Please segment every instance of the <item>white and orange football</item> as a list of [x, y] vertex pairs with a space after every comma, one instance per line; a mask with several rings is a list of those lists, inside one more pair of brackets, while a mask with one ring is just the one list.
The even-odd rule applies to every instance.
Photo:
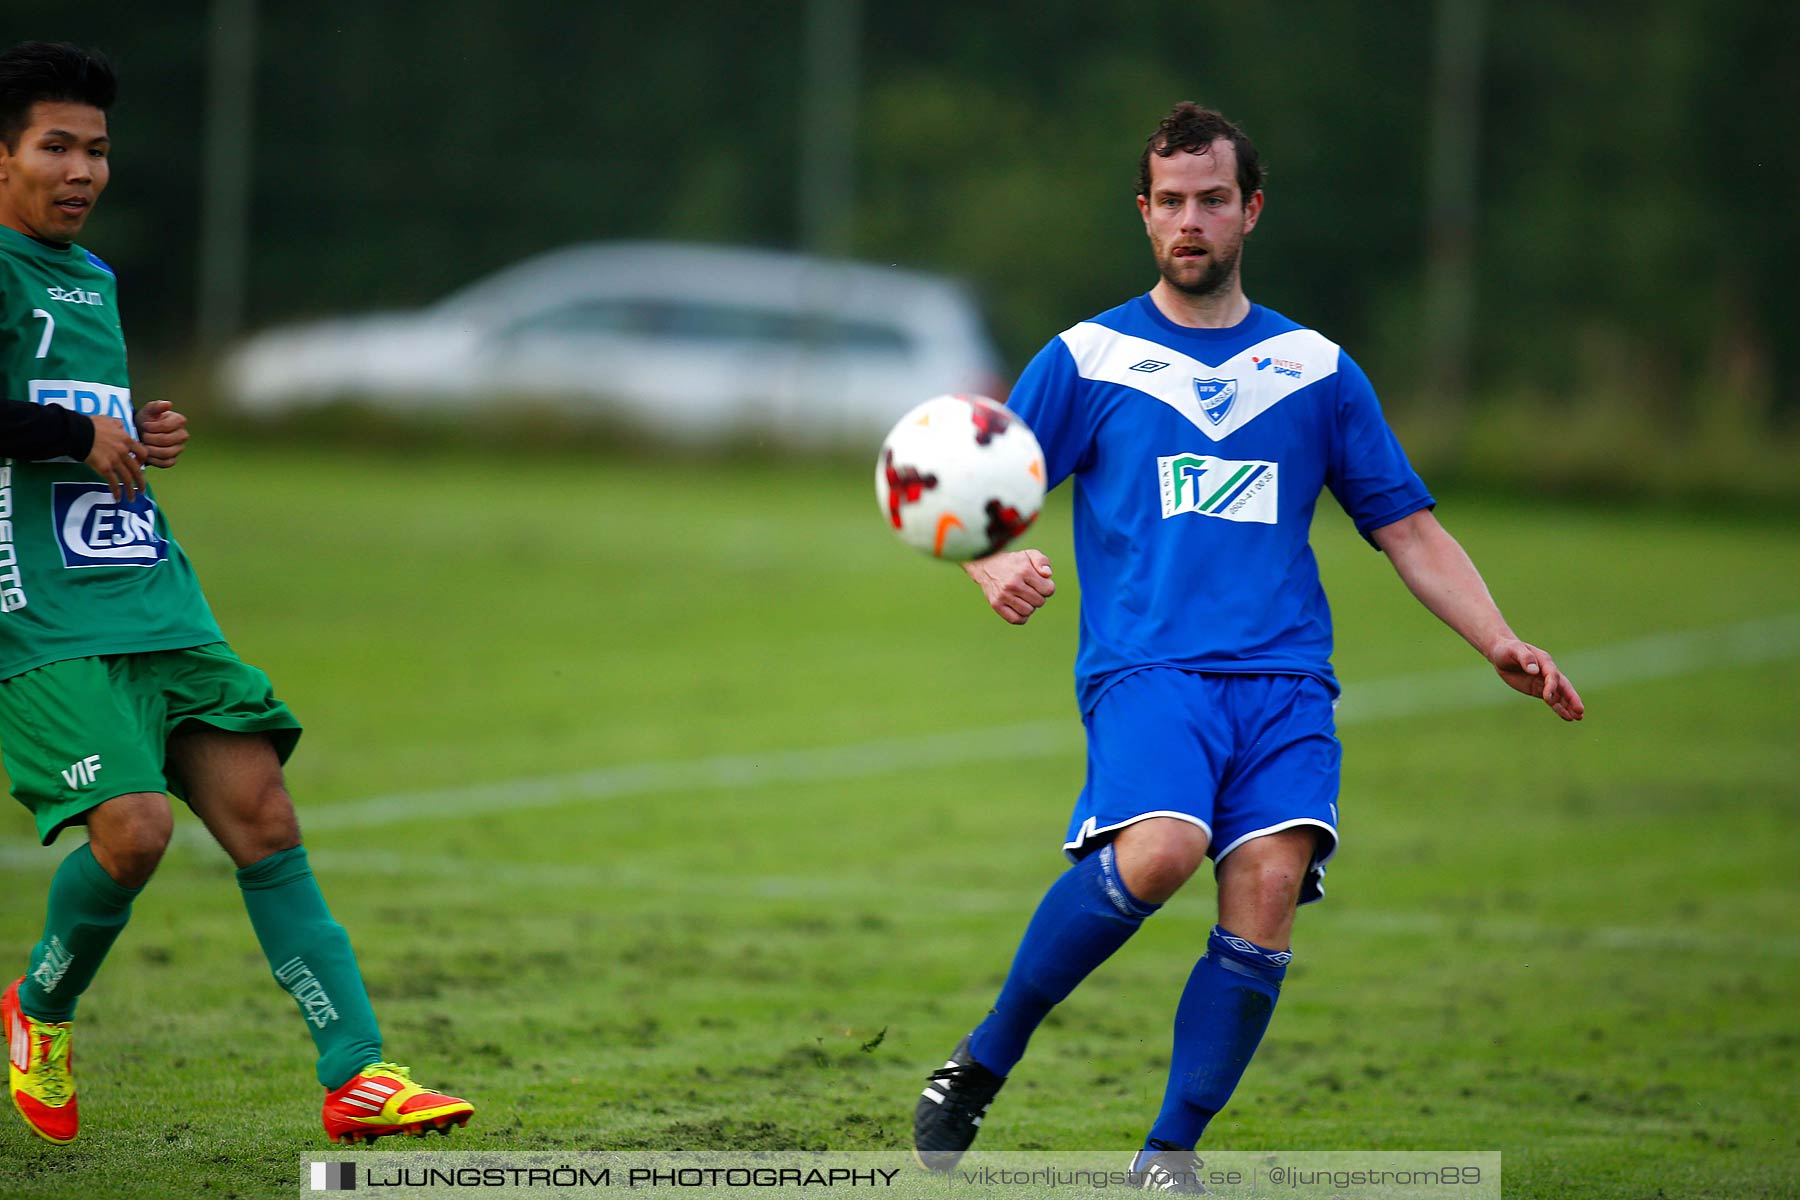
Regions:
[[1030, 526], [1041, 510], [1045, 491], [1043, 453], [1033, 433], [1020, 418], [986, 396], [956, 394], [936, 397], [915, 407], [898, 421], [883, 443], [874, 475], [880, 509], [898, 538], [910, 546], [938, 558], [963, 562], [1001, 551]]

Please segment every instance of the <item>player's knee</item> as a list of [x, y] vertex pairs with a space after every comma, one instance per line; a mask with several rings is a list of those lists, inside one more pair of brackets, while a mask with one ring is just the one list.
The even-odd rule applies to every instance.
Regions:
[[1205, 858], [1205, 840], [1177, 836], [1173, 837], [1135, 840], [1129, 847], [1120, 849], [1118, 857], [1121, 875], [1134, 897], [1147, 903], [1159, 904], [1167, 900], [1184, 885]]
[[117, 882], [126, 887], [142, 887], [150, 879], [166, 850], [174, 832], [172, 815], [163, 797], [146, 794], [140, 796], [117, 797], [89, 817], [90, 849], [99, 865]]
[[1258, 878], [1257, 907], [1271, 917], [1285, 917], [1296, 909], [1303, 878], [1303, 872], [1283, 868], [1269, 871]]
[[1297, 905], [1304, 872], [1289, 864], [1272, 862], [1246, 864], [1247, 869], [1234, 873], [1232, 884], [1234, 908], [1247, 913], [1260, 928], [1281, 925], [1291, 916]]
[[299, 845], [301, 838], [297, 819], [291, 798], [278, 778], [261, 788], [245, 812], [242, 827], [246, 848], [256, 859]]

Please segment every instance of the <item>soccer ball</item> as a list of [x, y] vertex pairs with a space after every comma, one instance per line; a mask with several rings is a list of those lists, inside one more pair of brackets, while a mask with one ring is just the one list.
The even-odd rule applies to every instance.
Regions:
[[1043, 455], [1038, 441], [1023, 421], [996, 402], [980, 395], [942, 395], [918, 405], [899, 420], [883, 443], [874, 473], [879, 506], [898, 537], [909, 546], [939, 558], [963, 562], [998, 552], [1026, 530], [1039, 514], [1045, 493]]

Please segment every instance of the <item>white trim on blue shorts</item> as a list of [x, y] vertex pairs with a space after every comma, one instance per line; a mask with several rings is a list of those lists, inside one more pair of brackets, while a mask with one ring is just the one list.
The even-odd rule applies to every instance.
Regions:
[[1063, 849], [1066, 857], [1073, 861], [1078, 861], [1078, 851], [1103, 834], [1113, 833], [1124, 828], [1147, 819], [1162, 817], [1177, 819], [1197, 826], [1205, 832], [1210, 846], [1214, 834], [1210, 825], [1191, 814], [1175, 811], [1159, 810], [1142, 813], [1104, 828], [1095, 828], [1095, 817], [1089, 816], [1084, 822], [1075, 840], [1064, 843]]
[[1313, 860], [1309, 863], [1306, 874], [1311, 879], [1316, 895], [1309, 898], [1302, 896], [1300, 904], [1311, 903], [1323, 898], [1324, 892], [1322, 881], [1327, 864], [1337, 851], [1340, 841], [1338, 830], [1333, 826], [1316, 818], [1304, 817], [1290, 820], [1244, 834], [1215, 856], [1215, 870], [1231, 852], [1248, 841], [1299, 826], [1308, 825], [1327, 830], [1332, 836], [1331, 846], [1324, 856]]
[[1324, 857], [1313, 860], [1309, 865], [1309, 871], [1317, 867], [1323, 867], [1336, 853], [1339, 842], [1338, 830], [1331, 825], [1315, 818], [1303, 817], [1293, 819], [1246, 833], [1215, 855], [1215, 863], [1221, 862], [1234, 850], [1248, 841], [1303, 825], [1312, 825], [1326, 830], [1332, 834], [1332, 845]]

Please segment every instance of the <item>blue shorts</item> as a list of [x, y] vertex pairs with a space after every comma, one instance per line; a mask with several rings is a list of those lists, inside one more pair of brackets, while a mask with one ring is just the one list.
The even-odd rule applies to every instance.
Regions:
[[1208, 856], [1220, 861], [1249, 839], [1308, 824], [1324, 831], [1298, 898], [1302, 904], [1321, 898], [1324, 867], [1338, 846], [1336, 809], [1342, 748], [1335, 736], [1332, 695], [1324, 683], [1310, 676], [1209, 674], [1157, 667], [1134, 672], [1112, 685], [1085, 718], [1088, 760], [1086, 784], [1076, 804], [1064, 849], [1073, 861], [1109, 842], [1122, 828], [1150, 817], [1170, 817], [1198, 825], [1209, 834]]

